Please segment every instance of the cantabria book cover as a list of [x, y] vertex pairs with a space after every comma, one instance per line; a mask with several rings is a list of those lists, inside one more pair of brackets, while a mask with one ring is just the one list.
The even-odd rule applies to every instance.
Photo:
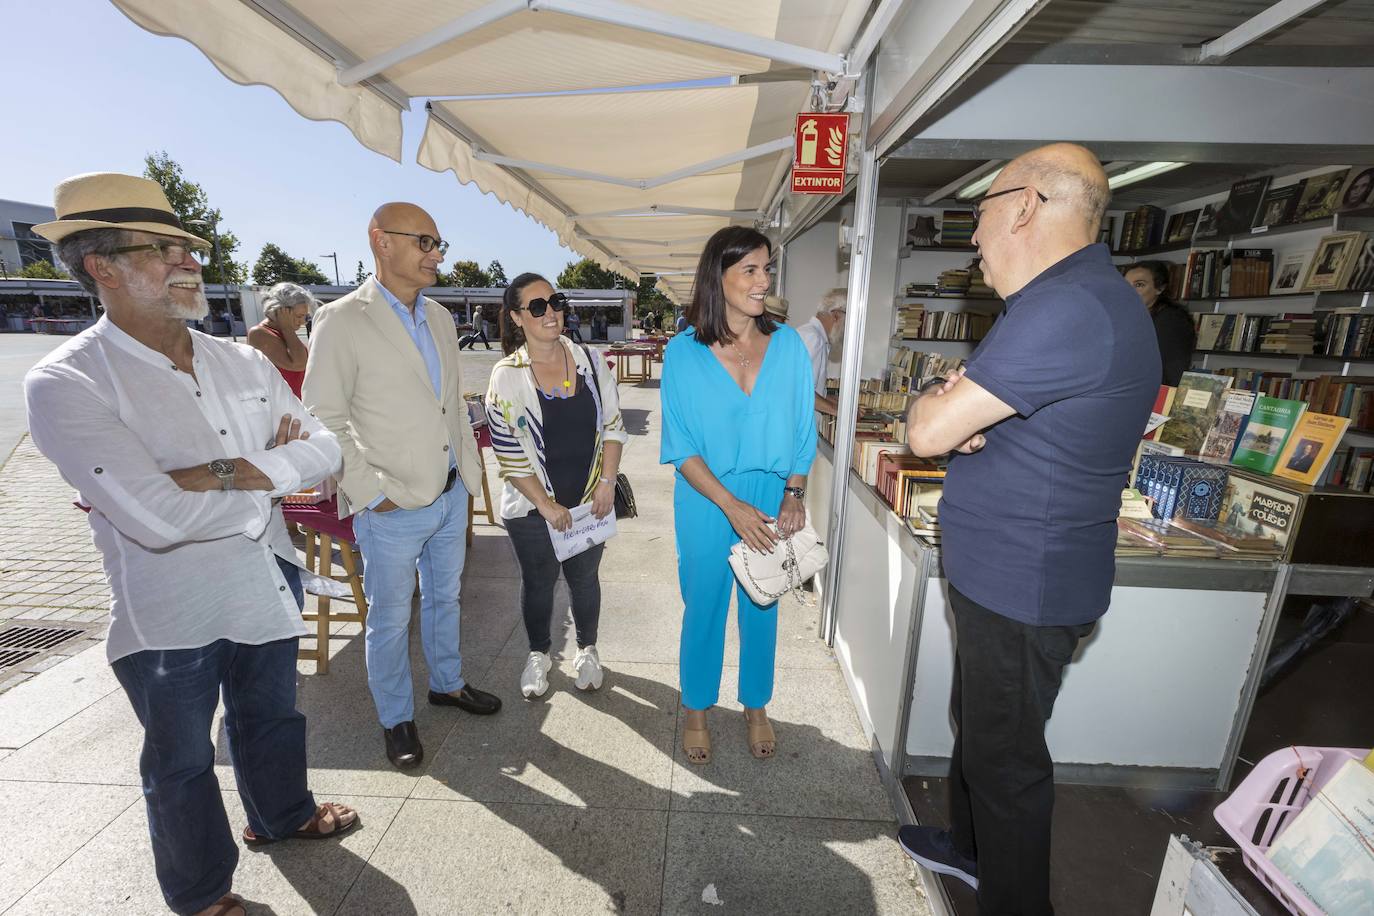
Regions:
[[1158, 441], [1183, 448], [1186, 454], [1194, 455], [1199, 452], [1221, 404], [1221, 394], [1230, 386], [1232, 379], [1228, 376], [1189, 371], [1183, 373], [1169, 414], [1169, 419], [1160, 430]]
[[1231, 459], [1231, 463], [1267, 474], [1272, 474], [1278, 464], [1279, 458], [1291, 432], [1298, 422], [1306, 408], [1306, 402], [1273, 398], [1262, 395], [1257, 398]]
[[1349, 418], [1309, 412], [1304, 413], [1293, 430], [1283, 451], [1279, 457], [1275, 475], [1313, 486], [1324, 472], [1350, 422]]
[[1256, 392], [1248, 390], [1229, 390], [1224, 392], [1221, 409], [1219, 410], [1203, 444], [1199, 457], [1228, 461], [1234, 449], [1242, 428], [1252, 409], [1256, 398]]

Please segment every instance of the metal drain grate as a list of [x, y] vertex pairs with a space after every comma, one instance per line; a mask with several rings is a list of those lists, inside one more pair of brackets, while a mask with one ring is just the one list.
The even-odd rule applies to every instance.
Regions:
[[81, 635], [86, 631], [82, 628], [60, 627], [46, 627], [26, 625], [20, 625], [0, 630], [0, 649], [28, 649], [42, 651], [50, 649]]
[[18, 666], [42, 653], [35, 651], [25, 651], [0, 649], [0, 669]]

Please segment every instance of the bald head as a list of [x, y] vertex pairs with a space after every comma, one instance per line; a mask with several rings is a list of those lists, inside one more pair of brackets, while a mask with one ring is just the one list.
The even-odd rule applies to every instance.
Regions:
[[1069, 143], [1056, 143], [1032, 150], [1015, 159], [1004, 168], [996, 183], [997, 187], [1030, 186], [1063, 207], [1049, 208], [1047, 216], [1059, 210], [1063, 218], [1084, 222], [1090, 237], [1096, 237], [1110, 197], [1106, 174], [1096, 156], [1085, 147]]
[[[389, 202], [383, 204], [376, 209], [369, 222], [368, 233], [370, 244], [374, 257], [378, 256], [378, 247], [381, 240], [379, 236], [386, 231], [395, 232], [409, 232], [419, 234], [427, 234], [438, 237], [438, 233], [434, 219], [422, 208], [410, 202]], [[384, 230], [380, 234], [375, 230]]]

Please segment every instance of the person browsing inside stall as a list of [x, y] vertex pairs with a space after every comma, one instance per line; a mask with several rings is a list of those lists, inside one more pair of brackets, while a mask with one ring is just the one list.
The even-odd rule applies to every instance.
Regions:
[[563, 335], [565, 315], [571, 314], [569, 299], [536, 273], [522, 273], [505, 289], [501, 316], [503, 357], [492, 370], [486, 400], [493, 447], [504, 483], [500, 510], [522, 571], [521, 606], [530, 649], [519, 685], [525, 698], [542, 696], [548, 689], [554, 592], [561, 569], [569, 588], [578, 649], [574, 662], [575, 685], [579, 690], [599, 689], [605, 677], [596, 645], [601, 601], [599, 567], [606, 545], [596, 544], [559, 563], [548, 528], [566, 532], [574, 523], [570, 510], [589, 502], [597, 519], [614, 512], [615, 481], [627, 434], [619, 406], [618, 391], [604, 361]]
[[959, 373], [912, 400], [908, 413], [908, 442], [915, 455], [932, 456], [953, 452], [939, 510], [943, 561], [957, 636], [950, 710], [956, 731], [949, 776], [949, 829], [903, 826], [898, 838], [906, 852], [929, 869], [960, 878], [976, 888], [980, 915], [1047, 916], [1052, 913], [1049, 878], [1053, 769], [1044, 734], [1068, 661], [1109, 605], [1114, 575], [1114, 544], [1121, 489], [1159, 385], [1161, 364], [1148, 314], [1096, 239], [1109, 196], [1106, 176], [1094, 154], [1079, 145], [1055, 144], [1028, 152], [1006, 166], [974, 209], [977, 245], [987, 280], [1005, 301], [1005, 311]]
[[1190, 367], [1196, 343], [1196, 331], [1190, 314], [1185, 307], [1173, 301], [1168, 294], [1169, 277], [1168, 264], [1155, 260], [1133, 263], [1124, 269], [1123, 274], [1128, 283], [1135, 289], [1149, 312], [1154, 329], [1162, 363], [1162, 385], [1178, 386], [1182, 373]]

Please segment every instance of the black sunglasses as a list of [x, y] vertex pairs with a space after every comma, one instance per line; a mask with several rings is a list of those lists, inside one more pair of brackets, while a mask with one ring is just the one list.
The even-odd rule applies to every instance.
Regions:
[[528, 311], [531, 316], [536, 318], [543, 317], [550, 306], [556, 313], [563, 313], [568, 307], [569, 299], [564, 293], [555, 293], [546, 299], [542, 298], [531, 299], [524, 307], [518, 306], [512, 307], [512, 311]]
[[[1021, 186], [1007, 189], [983, 196], [973, 203], [973, 225], [976, 228], [981, 218], [981, 208], [984, 203], [990, 200], [1004, 195], [1026, 190], [1029, 186]], [[1042, 204], [1048, 202], [1049, 198], [1041, 192], [1032, 188]]]

